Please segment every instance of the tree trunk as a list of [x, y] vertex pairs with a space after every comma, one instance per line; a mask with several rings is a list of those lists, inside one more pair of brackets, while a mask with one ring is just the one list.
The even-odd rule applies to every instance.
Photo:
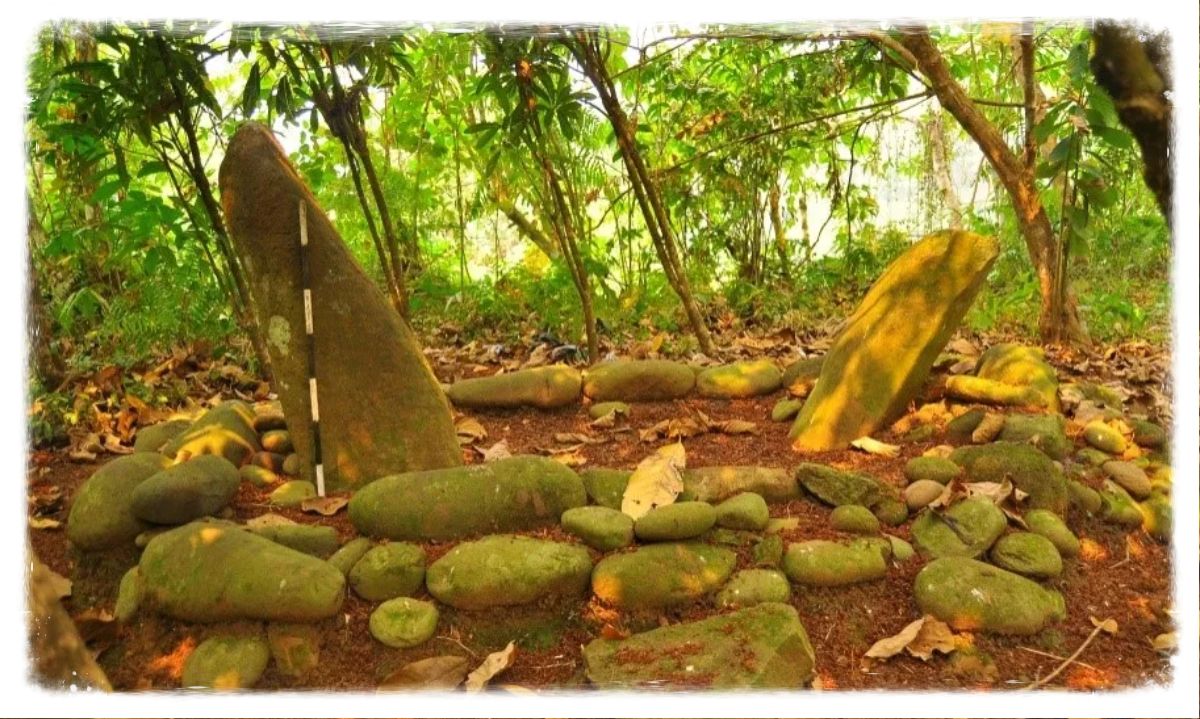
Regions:
[[939, 109], [929, 112], [926, 139], [929, 144], [931, 165], [935, 183], [942, 198], [949, 216], [949, 227], [960, 230], [963, 226], [963, 210], [954, 185], [951, 170], [952, 157], [948, 148], [948, 140]]
[[782, 276], [789, 282], [791, 281], [789, 252], [787, 239], [780, 208], [780, 199], [781, 191], [777, 181], [769, 191], [770, 218], [774, 234], [776, 252], [779, 257]]
[[899, 40], [914, 56], [922, 72], [928, 79], [942, 106], [953, 115], [979, 146], [1009, 195], [1039, 282], [1041, 305], [1038, 324], [1041, 340], [1049, 342], [1068, 341], [1085, 343], [1089, 341], [1087, 333], [1079, 319], [1077, 303], [1064, 277], [1059, 278], [1060, 250], [1044, 208], [1036, 191], [1033, 172], [1025, 166], [1006, 144], [998, 131], [980, 112], [952, 76], [942, 56], [925, 30], [905, 33]]
[[635, 143], [633, 128], [618, 99], [614, 85], [599, 49], [599, 40], [593, 31], [579, 31], [574, 37], [566, 41], [567, 46], [597, 91], [616, 138], [622, 159], [647, 228], [669, 282], [680, 299], [692, 329], [704, 354], [714, 357], [716, 350], [686, 276], [669, 219], [657, 187]]
[[65, 364], [52, 345], [52, 325], [42, 297], [39, 275], [34, 262], [34, 248], [44, 242], [44, 232], [35, 213], [32, 201], [27, 197], [27, 279], [27, 308], [26, 324], [30, 350], [29, 363], [42, 386], [47, 389], [54, 389], [61, 384], [66, 374]]
[[554, 240], [528, 218], [510, 201], [501, 199], [497, 197], [494, 201], [497, 207], [509, 220], [515, 226], [519, 233], [530, 241], [551, 260], [557, 258], [559, 253]]

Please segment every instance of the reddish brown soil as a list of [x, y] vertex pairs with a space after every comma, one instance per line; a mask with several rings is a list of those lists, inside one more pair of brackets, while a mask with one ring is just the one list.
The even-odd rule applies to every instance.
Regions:
[[[1052, 584], [1066, 595], [1068, 618], [1034, 637], [973, 636], [973, 648], [924, 662], [904, 655], [866, 667], [861, 658], [875, 640], [895, 633], [920, 615], [912, 596], [913, 578], [923, 564], [919, 558], [894, 568], [880, 581], [836, 589], [795, 588], [793, 600], [815, 648], [820, 687], [930, 689], [953, 688], [1021, 688], [1054, 670], [1065, 656], [1070, 655], [1094, 629], [1090, 617], [1116, 619], [1120, 632], [1098, 637], [1074, 665], [1059, 675], [1050, 685], [1086, 689], [1134, 686], [1169, 680], [1169, 659], [1150, 647], [1152, 637], [1171, 630], [1169, 549], [1138, 531], [1131, 534], [1089, 518], [1071, 517], [1072, 528], [1104, 549], [1108, 556], [1067, 560], [1064, 575]], [[370, 638], [366, 622], [373, 605], [349, 593], [340, 616], [322, 623], [320, 666], [314, 674], [301, 680], [280, 675], [272, 662], [258, 687], [372, 689], [391, 672], [413, 660], [449, 654], [469, 657], [473, 665], [514, 638], [519, 647], [514, 665], [495, 681], [529, 688], [584, 685], [581, 646], [595, 637], [647, 629], [662, 623], [702, 618], [715, 610], [703, 604], [651, 616], [624, 615], [594, 602], [555, 607], [506, 608], [481, 614], [445, 610], [437, 637], [416, 650], [389, 649]], [[585, 406], [547, 412], [528, 410], [472, 413], [489, 432], [481, 447], [505, 438], [514, 455], [555, 447], [554, 434], [574, 431], [612, 437], [611, 441], [579, 448], [589, 466], [632, 468], [659, 443], [640, 443], [637, 430], [697, 409], [715, 420], [741, 418], [758, 423], [758, 435], [707, 434], [685, 440], [688, 465], [749, 464], [789, 468], [802, 459], [787, 447], [787, 424], [769, 421], [770, 409], [781, 395], [728, 402], [696, 399], [635, 405], [622, 433], [590, 430]], [[102, 650], [100, 661], [119, 690], [176, 688], [183, 658], [214, 628], [141, 614]], [[107, 562], [82, 557], [70, 548], [61, 530], [29, 530], [32, 549], [52, 569], [76, 580], [76, 594], [65, 603], [74, 616], [88, 608], [87, 597], [111, 611], [121, 573], [136, 560], [136, 554]], [[31, 458], [31, 488], [59, 486], [67, 499], [53, 516], [65, 522], [71, 496], [96, 465], [64, 462], [59, 454], [39, 453]], [[904, 446], [901, 458], [885, 458], [854, 451], [823, 453], [802, 458], [863, 471], [901, 485], [903, 462], [941, 440]], [[829, 509], [806, 499], [772, 507], [773, 517], [799, 517], [799, 527], [784, 534], [786, 540], [838, 535], [828, 525]], [[333, 526], [344, 541], [355, 534], [344, 511], [332, 517], [274, 508], [295, 521]], [[246, 486], [235, 500], [235, 517], [243, 519], [269, 511], [264, 492]], [[427, 543], [431, 562], [452, 545]], [[570, 541], [557, 527], [536, 533]], [[908, 524], [889, 531], [907, 539]], [[738, 565], [748, 566], [747, 552], [741, 551]]]

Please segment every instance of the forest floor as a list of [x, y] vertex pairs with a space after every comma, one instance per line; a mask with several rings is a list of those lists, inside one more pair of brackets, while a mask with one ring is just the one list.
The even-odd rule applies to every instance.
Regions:
[[[1099, 636], [1047, 686], [1086, 690], [1129, 687], [1170, 681], [1170, 657], [1151, 646], [1154, 637], [1172, 631], [1170, 547], [1137, 530], [1131, 531], [1073, 511], [1068, 523], [1089, 548], [1048, 585], [1063, 592], [1067, 618], [1031, 637], [972, 634], [969, 647], [924, 661], [902, 654], [885, 661], [864, 662], [868, 647], [922, 616], [913, 597], [913, 578], [925, 563], [920, 557], [892, 567], [884, 579], [838, 588], [794, 588], [792, 600], [816, 650], [816, 689], [1022, 689], [1053, 672], [1094, 632], [1093, 620], [1115, 619], [1120, 630]], [[717, 608], [704, 602], [681, 609], [626, 616], [595, 601], [470, 613], [446, 609], [436, 637], [418, 649], [388, 649], [368, 634], [367, 618], [374, 606], [349, 592], [340, 617], [321, 623], [320, 667], [303, 680], [285, 676], [272, 663], [256, 687], [375, 690], [390, 673], [415, 660], [442, 655], [466, 656], [475, 665], [514, 639], [518, 647], [513, 665], [494, 683], [516, 688], [586, 687], [581, 647], [601, 633], [635, 631], [712, 615]], [[639, 430], [700, 411], [714, 421], [737, 419], [755, 423], [755, 434], [707, 433], [685, 439], [688, 466], [743, 465], [790, 468], [803, 460], [863, 471], [902, 488], [904, 462], [945, 441], [940, 433], [923, 442], [902, 443], [886, 431], [876, 438], [902, 445], [899, 457], [884, 457], [854, 450], [798, 455], [787, 442], [789, 423], [770, 422], [771, 409], [786, 391], [753, 399], [725, 401], [695, 398], [636, 404], [615, 429], [595, 430], [585, 404], [548, 412], [531, 409], [456, 413], [456, 419], [474, 418], [487, 434], [463, 449], [468, 462], [481, 462], [481, 450], [503, 440], [512, 454], [566, 454], [575, 466], [632, 469], [660, 443], [641, 441]], [[137, 555], [83, 555], [70, 547], [61, 528], [29, 528], [30, 548], [50, 569], [73, 580], [74, 592], [64, 602], [115, 687], [122, 690], [177, 689], [183, 660], [215, 627], [170, 620], [142, 611], [126, 626], [111, 620], [118, 582]], [[1082, 379], [1125, 388], [1127, 408], [1170, 426], [1164, 379], [1170, 362], [1158, 348], [1135, 344], [1047, 352], [1063, 382]], [[38, 505], [38, 518], [64, 522], [72, 497], [101, 462], [75, 462], [67, 449], [34, 451], [30, 457], [29, 496], [58, 498]], [[343, 542], [356, 535], [344, 511], [328, 517], [268, 505], [267, 492], [245, 483], [231, 506], [238, 521], [272, 511], [298, 522], [334, 526]], [[786, 542], [843, 535], [829, 527], [829, 508], [808, 498], [770, 506], [772, 518], [798, 518], [797, 527], [781, 531]], [[484, 349], [477, 345], [428, 352], [440, 380], [494, 373], [504, 360], [477, 361]], [[790, 353], [785, 341], [762, 340], [737, 350], [741, 355]], [[565, 433], [593, 436], [596, 442], [564, 446], [554, 438]], [[431, 563], [454, 544], [429, 542], [423, 545]], [[925, 401], [939, 399], [940, 375], [928, 383]], [[558, 527], [526, 533], [572, 540]], [[910, 521], [887, 532], [908, 540]], [[747, 552], [741, 551], [737, 569], [752, 565]], [[999, 340], [974, 339], [980, 348]]]

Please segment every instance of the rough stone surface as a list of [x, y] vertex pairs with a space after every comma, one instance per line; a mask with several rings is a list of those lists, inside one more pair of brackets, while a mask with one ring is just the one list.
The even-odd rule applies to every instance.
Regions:
[[1142, 512], [1143, 518], [1142, 528], [1151, 536], [1160, 541], [1170, 541], [1172, 534], [1173, 520], [1172, 503], [1170, 497], [1164, 494], [1156, 492], [1138, 506]]
[[363, 272], [268, 128], [255, 123], [244, 123], [230, 140], [219, 173], [222, 204], [236, 254], [243, 264], [258, 323], [263, 330], [278, 392], [291, 437], [301, 459], [300, 476], [311, 476], [313, 447], [308, 374], [308, 352], [300, 278], [299, 205], [305, 203], [315, 332], [320, 384], [321, 437], [327, 486], [332, 490], [358, 487], [385, 475], [461, 465], [462, 459], [448, 404], [411, 330], [372, 280]]
[[348, 542], [336, 551], [327, 561], [341, 572], [344, 576], [348, 576], [353, 567], [371, 547], [371, 541], [365, 537], [358, 537]]
[[1154, 449], [1164, 447], [1168, 442], [1169, 438], [1165, 430], [1160, 426], [1146, 420], [1138, 420], [1136, 419], [1131, 421], [1131, 425], [1134, 432], [1133, 436], [1135, 443], [1142, 447]]
[[919, 572], [914, 583], [914, 595], [921, 611], [931, 614], [959, 631], [979, 631], [1003, 634], [1030, 635], [1040, 631], [1052, 622], [1066, 617], [1065, 606], [1061, 595], [1015, 573], [975, 560], [962, 557], [947, 557], [933, 560]]
[[1075, 460], [1080, 463], [1088, 466], [1099, 467], [1113, 458], [1109, 454], [1093, 447], [1087, 446], [1078, 450], [1075, 455]]
[[933, 363], [966, 313], [1000, 250], [995, 239], [960, 231], [947, 231], [926, 237], [909, 248], [888, 267], [855, 310], [824, 359], [821, 374], [790, 432], [794, 449], [812, 451], [844, 448], [859, 437], [872, 435], [902, 413], [927, 380]]
[[737, 572], [716, 596], [717, 606], [723, 608], [735, 608], [752, 606], [766, 602], [789, 602], [791, 595], [791, 588], [786, 576], [780, 572], [772, 569], [746, 569]]
[[1097, 449], [1110, 454], [1119, 455], [1125, 452], [1127, 445], [1122, 434], [1102, 421], [1094, 420], [1085, 426], [1083, 436], [1088, 444]]
[[960, 467], [945, 457], [919, 456], [911, 459], [905, 464], [904, 471], [905, 476], [909, 482], [916, 482], [924, 480], [931, 481], [944, 485], [961, 475], [962, 471]]
[[860, 505], [872, 508], [884, 500], [897, 498], [897, 493], [894, 488], [866, 474], [839, 470], [824, 465], [812, 463], [802, 463], [795, 468], [795, 475], [801, 486], [825, 503], [836, 507], [849, 504]]
[[73, 545], [82, 551], [98, 551], [132, 543], [135, 538], [151, 526], [134, 516], [132, 508], [132, 495], [137, 486], [170, 465], [166, 457], [155, 453], [135, 453], [109, 462], [96, 471], [79, 489], [69, 512], [65, 534]]
[[867, 508], [860, 505], [841, 505], [832, 511], [830, 517], [830, 523], [833, 528], [841, 531], [859, 534], [877, 534], [880, 530], [880, 521]]
[[936, 481], [926, 479], [922, 479], [914, 482], [906, 487], [903, 492], [905, 502], [910, 510], [915, 511], [924, 507], [941, 495], [945, 487]]
[[269, 494], [269, 500], [271, 504], [281, 507], [296, 507], [306, 500], [317, 496], [316, 488], [313, 483], [305, 480], [291, 480], [281, 484]]
[[1140, 509], [1136, 503], [1124, 488], [1110, 480], [1106, 480], [1103, 488], [1099, 493], [1102, 505], [1100, 512], [1101, 516], [1105, 521], [1127, 527], [1136, 527], [1141, 525], [1144, 519]]
[[634, 523], [634, 532], [638, 539], [644, 541], [668, 541], [688, 539], [699, 536], [713, 527], [716, 520], [716, 512], [713, 506], [705, 502], [691, 501], [684, 501], [653, 508]]
[[403, 649], [419, 646], [429, 640], [435, 634], [439, 616], [438, 608], [431, 603], [407, 597], [398, 597], [382, 603], [371, 613], [368, 624], [371, 635], [382, 643], [390, 647]]
[[990, 556], [993, 563], [1000, 567], [1028, 577], [1043, 579], [1058, 577], [1062, 572], [1062, 559], [1054, 544], [1047, 538], [1035, 533], [1019, 531], [1004, 535], [991, 547]]
[[1065, 557], [1074, 557], [1078, 555], [1080, 550], [1079, 540], [1062, 519], [1056, 514], [1047, 510], [1032, 510], [1024, 514], [1024, 519], [1030, 531], [1044, 537], [1051, 542], [1061, 555]]
[[803, 400], [792, 398], [786, 398], [778, 401], [772, 408], [771, 417], [772, 421], [779, 422], [784, 422], [793, 419], [799, 412], [803, 405]]
[[781, 564], [784, 552], [784, 545], [783, 538], [777, 534], [772, 534], [760, 538], [751, 548], [751, 557], [755, 566], [764, 567], [777, 567]]
[[755, 397], [771, 393], [779, 389], [783, 374], [771, 359], [764, 358], [755, 360], [748, 360], [703, 369], [696, 377], [696, 392], [703, 397], [730, 399]]
[[518, 456], [472, 466], [395, 475], [378, 480], [356, 492], [349, 503], [348, 512], [351, 522], [364, 535], [399, 540], [452, 539], [480, 533], [520, 530], [557, 522], [565, 510], [586, 504], [586, 495], [582, 481], [573, 471], [552, 459], [536, 456]]
[[217, 635], [204, 640], [188, 656], [183, 665], [181, 683], [184, 688], [235, 689], [251, 688], [256, 684], [265, 670], [270, 658], [270, 650], [267, 642], [260, 635]]
[[634, 542], [634, 522], [629, 516], [615, 509], [601, 506], [575, 507], [564, 512], [560, 521], [565, 530], [578, 537], [587, 545], [602, 552], [610, 551], [628, 546]]
[[722, 502], [716, 506], [716, 522], [718, 526], [733, 529], [756, 531], [760, 531], [765, 528], [769, 520], [769, 509], [766, 501], [762, 496], [752, 492], [742, 492]]
[[799, 496], [795, 478], [787, 470], [780, 468], [749, 466], [709, 466], [683, 470], [684, 491], [679, 498], [709, 502], [719, 502], [743, 492], [754, 492], [769, 501], [786, 501]]
[[991, 347], [981, 355], [976, 372], [978, 378], [1025, 389], [1032, 399], [1022, 404], [1046, 408], [1051, 412], [1060, 412], [1057, 375], [1053, 367], [1045, 361], [1045, 353], [1041, 348], [1009, 343], [1003, 343]]
[[138, 519], [157, 524], [182, 524], [201, 517], [214, 514], [226, 506], [237, 492], [240, 482], [239, 470], [220, 455], [202, 455], [172, 466], [150, 477], [136, 487], [131, 494], [131, 508]]
[[186, 431], [180, 433], [161, 447], [160, 453], [179, 461], [202, 455], [220, 455], [236, 466], [240, 466], [247, 457], [260, 450], [258, 435], [252, 427], [253, 411], [242, 401], [226, 401], [210, 409], [196, 419]]
[[627, 470], [604, 468], [585, 468], [579, 474], [588, 498], [595, 504], [608, 508], [619, 510], [621, 506], [624, 492], [632, 472]]
[[266, 468], [253, 465], [244, 465], [238, 470], [240, 479], [249, 483], [256, 487], [261, 488], [269, 486], [279, 481], [279, 475]]
[[912, 545], [903, 539], [892, 535], [885, 535], [891, 546], [893, 560], [898, 563], [906, 562], [915, 556], [915, 551]]
[[169, 442], [189, 428], [193, 422], [188, 419], [171, 419], [138, 429], [135, 437], [134, 452], [157, 452]]
[[948, 422], [946, 428], [946, 437], [954, 441], [961, 443], [970, 441], [972, 435], [987, 414], [985, 409], [977, 407], [968, 410]]
[[260, 435], [260, 443], [264, 450], [270, 452], [286, 456], [294, 451], [290, 435], [286, 429], [277, 429], [264, 432]]
[[908, 517], [908, 507], [904, 502], [898, 499], [892, 499], [888, 498], [881, 501], [871, 509], [874, 514], [882, 524], [891, 527], [897, 527], [906, 521]]
[[1130, 462], [1113, 460], [1105, 462], [1102, 467], [1105, 473], [1114, 481], [1125, 489], [1132, 496], [1137, 499], [1145, 499], [1150, 495], [1152, 487], [1149, 477], [1143, 469]]
[[456, 407], [473, 409], [494, 408], [534, 407], [542, 409], [551, 409], [577, 403], [580, 399], [582, 380], [580, 372], [575, 368], [563, 365], [549, 365], [485, 377], [461, 380], [450, 385], [447, 396]]
[[123, 575], [118, 588], [118, 593], [114, 610], [114, 617], [118, 622], [126, 623], [136, 616], [141, 604], [144, 593], [144, 588], [138, 567], [134, 566]]
[[350, 586], [359, 596], [370, 601], [380, 601], [402, 596], [412, 596], [422, 587], [425, 578], [426, 564], [425, 551], [418, 545], [401, 542], [392, 542], [371, 548], [354, 565], [348, 575]]
[[597, 639], [586, 645], [583, 654], [588, 678], [592, 684], [609, 689], [652, 687], [732, 689], [743, 688], [772, 689], [797, 689], [807, 686], [813, 676], [815, 657], [810, 641], [795, 609], [782, 603], [764, 603], [743, 610], [698, 621], [663, 627], [621, 640]]
[[1013, 485], [1029, 495], [1026, 501], [1027, 507], [1047, 509], [1060, 514], [1065, 513], [1068, 503], [1066, 483], [1061, 471], [1050, 458], [1031, 445], [1005, 442], [996, 442], [984, 445], [959, 447], [951, 453], [950, 459], [964, 468], [966, 482], [1001, 482], [1006, 478], [1010, 479]]
[[1007, 518], [990, 500], [983, 498], [960, 500], [941, 514], [926, 510], [914, 521], [911, 530], [914, 543], [924, 556], [932, 558], [959, 556], [974, 558], [983, 555], [1001, 535], [1007, 526]]
[[788, 548], [783, 561], [783, 568], [789, 579], [801, 585], [824, 587], [835, 587], [879, 579], [886, 575], [887, 563], [891, 553], [890, 543], [882, 539], [861, 539], [846, 543], [824, 540], [809, 540], [791, 544]]
[[583, 379], [583, 393], [596, 402], [614, 400], [630, 402], [676, 399], [688, 395], [694, 387], [696, 378], [695, 372], [685, 364], [666, 360], [613, 360], [594, 365], [585, 371]]
[[496, 535], [474, 541], [461, 543], [430, 565], [426, 573], [426, 584], [429, 591], [438, 601], [457, 608], [470, 610], [525, 604], [549, 598], [576, 598], [585, 592], [592, 569], [591, 557], [582, 546], [526, 537]]
[[138, 566], [144, 583], [146, 604], [171, 617], [187, 621], [205, 622], [244, 619], [283, 621], [317, 621], [335, 615], [343, 602], [345, 581], [340, 572], [326, 562], [283, 546], [227, 523], [198, 521], [157, 535], [145, 548]]
[[1051, 458], [1059, 460], [1065, 459], [1073, 448], [1071, 441], [1067, 438], [1065, 430], [1065, 419], [1059, 414], [1036, 415], [1028, 414], [1012, 414], [1005, 417], [1004, 425], [997, 439], [1008, 442], [1029, 443]]
[[315, 557], [325, 558], [337, 551], [339, 544], [336, 531], [333, 527], [317, 525], [297, 524], [280, 524], [261, 527], [251, 530], [256, 534], [279, 544]]
[[1095, 490], [1076, 480], [1068, 480], [1067, 484], [1069, 497], [1069, 503], [1073, 506], [1090, 515], [1099, 514], [1102, 508], [1102, 500], [1100, 494]]
[[615, 606], [633, 609], [670, 607], [692, 603], [721, 586], [733, 572], [736, 556], [733, 551], [698, 543], [670, 543], [640, 547], [630, 552], [608, 555], [597, 564], [592, 574], [592, 590], [597, 597]]

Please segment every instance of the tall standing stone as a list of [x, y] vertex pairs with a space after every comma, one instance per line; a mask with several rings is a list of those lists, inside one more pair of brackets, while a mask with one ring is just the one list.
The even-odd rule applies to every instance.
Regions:
[[263, 329], [289, 431], [301, 459], [303, 474], [312, 476], [312, 440], [304, 307], [301, 282], [299, 204], [305, 202], [311, 269], [322, 450], [327, 482], [331, 489], [354, 488], [389, 474], [455, 466], [462, 463], [448, 404], [411, 330], [389, 304], [381, 290], [363, 273], [268, 129], [248, 122], [235, 132], [220, 168], [222, 202], [236, 252], [244, 268], [259, 325]]
[[794, 450], [815, 451], [845, 448], [856, 438], [869, 435], [896, 418], [915, 396], [928, 377], [932, 364], [962, 319], [981, 286], [1000, 249], [996, 239], [961, 231], [945, 231], [922, 238], [892, 263], [866, 295], [825, 357], [819, 379], [790, 431]]

